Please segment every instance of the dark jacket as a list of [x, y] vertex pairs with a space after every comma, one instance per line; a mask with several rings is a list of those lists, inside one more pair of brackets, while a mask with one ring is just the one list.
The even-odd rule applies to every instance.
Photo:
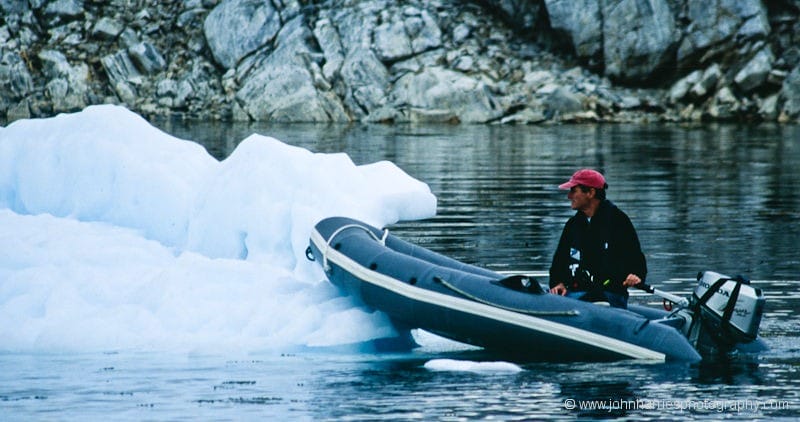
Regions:
[[644, 282], [647, 272], [645, 256], [642, 252], [636, 230], [627, 215], [608, 200], [603, 200], [590, 222], [584, 213], [579, 211], [566, 222], [550, 268], [550, 287], [563, 282], [569, 291], [586, 291], [594, 289], [603, 289], [627, 296], [627, 289], [622, 284], [628, 274], [636, 274]]

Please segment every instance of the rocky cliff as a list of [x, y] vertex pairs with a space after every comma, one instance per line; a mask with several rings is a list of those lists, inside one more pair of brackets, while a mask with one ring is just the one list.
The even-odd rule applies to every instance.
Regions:
[[796, 122], [800, 120], [800, 0], [221, 0], [0, 0], [0, 120], [13, 120], [79, 110], [90, 104], [118, 102], [144, 115], [208, 119], [295, 122], [410, 122], [533, 123], [588, 121], [765, 121]]

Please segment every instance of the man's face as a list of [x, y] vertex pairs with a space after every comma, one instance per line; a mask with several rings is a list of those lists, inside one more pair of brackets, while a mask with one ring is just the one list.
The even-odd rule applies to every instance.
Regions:
[[595, 192], [594, 188], [586, 188], [585, 187], [586, 191], [583, 190], [581, 186], [574, 186], [568, 191], [567, 197], [571, 202], [571, 208], [575, 210], [579, 210], [584, 211], [589, 208], [590, 204], [590, 200], [594, 197]]

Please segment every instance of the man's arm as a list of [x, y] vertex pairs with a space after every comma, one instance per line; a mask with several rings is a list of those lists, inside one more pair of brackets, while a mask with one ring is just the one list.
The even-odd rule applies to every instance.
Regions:
[[570, 279], [571, 275], [569, 270], [570, 260], [568, 242], [569, 220], [564, 227], [557, 247], [555, 251], [549, 272], [550, 277], [549, 282], [552, 293], [557, 293], [562, 295], [566, 294], [566, 282]]
[[624, 270], [628, 273], [622, 284], [626, 287], [630, 287], [643, 282], [647, 274], [646, 258], [642, 250], [636, 230], [628, 216], [623, 213], [623, 217], [621, 223], [622, 233], [624, 233], [623, 242], [624, 246], [622, 256], [624, 259]]

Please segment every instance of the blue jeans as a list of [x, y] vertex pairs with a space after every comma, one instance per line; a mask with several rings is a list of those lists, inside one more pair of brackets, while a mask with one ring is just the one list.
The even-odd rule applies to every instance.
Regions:
[[[627, 299], [625, 296], [607, 291], [603, 291], [604, 295], [611, 307], [627, 309]], [[585, 291], [574, 291], [570, 292], [567, 292], [566, 296], [572, 298], [580, 300], [583, 296], [588, 293]]]

